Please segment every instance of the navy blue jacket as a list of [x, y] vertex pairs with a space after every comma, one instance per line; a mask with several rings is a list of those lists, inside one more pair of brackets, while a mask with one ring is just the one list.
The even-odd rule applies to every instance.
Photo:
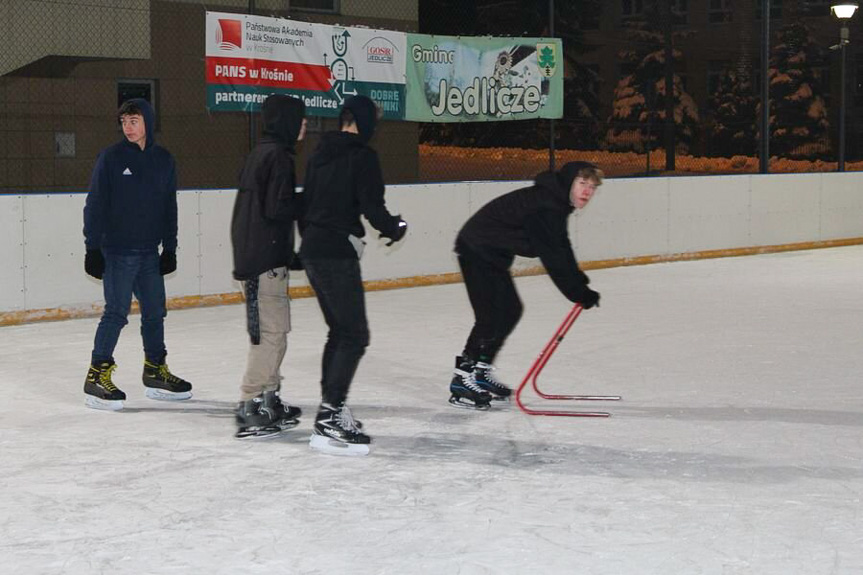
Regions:
[[175, 161], [168, 151], [155, 143], [154, 109], [144, 100], [137, 98], [136, 102], [142, 112], [146, 129], [146, 144], [144, 150], [124, 137], [121, 141], [103, 150], [96, 161], [84, 210], [84, 232], [86, 248], [114, 253], [125, 253], [157, 249], [161, 242], [164, 251], [175, 251], [177, 244], [177, 198]]

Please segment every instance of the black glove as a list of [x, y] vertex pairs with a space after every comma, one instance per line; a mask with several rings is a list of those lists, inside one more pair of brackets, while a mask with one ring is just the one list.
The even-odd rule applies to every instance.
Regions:
[[84, 267], [86, 273], [96, 279], [102, 279], [105, 268], [105, 263], [104, 256], [101, 249], [86, 249]]
[[387, 237], [390, 241], [385, 244], [387, 246], [392, 246], [396, 242], [400, 241], [406, 233], [407, 229], [407, 223], [399, 216], [395, 216], [400, 218], [395, 230], [390, 236], [385, 236], [381, 235], [381, 237]]
[[159, 266], [160, 275], [164, 276], [177, 270], [177, 266], [176, 251], [164, 250], [163, 251], [160, 257]]
[[593, 306], [599, 307], [600, 294], [597, 292], [585, 286], [579, 293], [575, 300], [578, 303], [586, 310], [595, 307]]
[[289, 266], [289, 270], [300, 271], [304, 270], [304, 267], [298, 253], [294, 252]]

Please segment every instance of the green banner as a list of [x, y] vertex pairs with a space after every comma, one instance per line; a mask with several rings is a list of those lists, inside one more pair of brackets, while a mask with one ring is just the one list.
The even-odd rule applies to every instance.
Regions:
[[424, 122], [464, 122], [512, 120], [542, 118], [561, 118], [563, 114], [563, 55], [561, 39], [432, 36], [408, 33], [406, 67], [406, 120]]

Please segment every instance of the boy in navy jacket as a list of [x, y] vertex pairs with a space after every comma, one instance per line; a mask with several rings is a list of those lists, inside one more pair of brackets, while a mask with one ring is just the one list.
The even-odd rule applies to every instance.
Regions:
[[176, 270], [177, 218], [176, 168], [172, 154], [155, 143], [154, 111], [144, 99], [133, 99], [125, 102], [117, 113], [124, 135], [123, 140], [101, 151], [94, 168], [84, 211], [85, 269], [87, 274], [103, 282], [105, 308], [98, 327], [84, 388], [87, 407], [112, 410], [122, 409], [126, 395], [112, 382], [112, 373], [116, 368], [113, 355], [121, 330], [127, 324], [133, 293], [139, 302], [145, 358], [142, 378], [147, 396], [153, 399], [178, 400], [191, 398], [191, 385], [170, 372], [165, 361], [164, 320], [166, 313], [166, 296], [163, 276]]

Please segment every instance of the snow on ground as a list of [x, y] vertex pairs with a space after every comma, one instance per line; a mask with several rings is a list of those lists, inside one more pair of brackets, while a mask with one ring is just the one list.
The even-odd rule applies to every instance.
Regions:
[[[602, 307], [582, 313], [539, 379], [549, 392], [621, 394], [623, 402], [560, 407], [602, 408], [615, 414], [608, 419], [526, 417], [514, 405], [479, 414], [447, 405], [449, 372], [471, 324], [470, 310], [461, 284], [368, 293], [372, 343], [357, 375], [349, 402], [376, 442], [367, 458], [341, 458], [310, 452], [306, 443], [318, 397], [319, 358], [326, 330], [314, 299], [296, 300], [282, 395], [306, 411], [302, 425], [277, 441], [241, 442], [233, 439], [233, 408], [245, 362], [246, 340], [241, 306], [173, 311], [166, 320], [170, 367], [195, 384], [195, 399], [179, 405], [147, 400], [138, 379], [142, 356], [136, 315], [121, 336], [115, 381], [129, 394], [126, 411], [113, 413], [85, 409], [81, 390], [97, 319], [0, 328], [0, 379], [5, 397], [0, 407], [0, 574], [191, 573], [521, 574], [526, 573], [781, 575], [863, 573], [863, 336], [863, 246], [593, 271], [591, 284], [602, 293]], [[500, 377], [515, 386], [571, 307], [545, 276], [517, 279], [526, 314], [498, 360]]]

